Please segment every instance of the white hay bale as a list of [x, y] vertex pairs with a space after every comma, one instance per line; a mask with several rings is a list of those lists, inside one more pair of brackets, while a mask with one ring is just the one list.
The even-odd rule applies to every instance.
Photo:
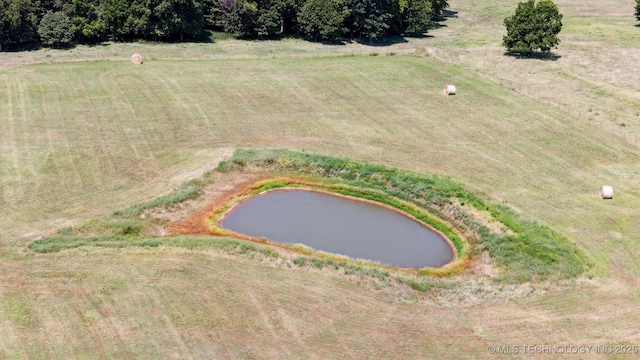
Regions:
[[613, 197], [613, 190], [612, 186], [602, 186], [601, 185], [599, 194], [602, 199], [612, 199]]
[[137, 65], [142, 64], [142, 60], [143, 60], [141, 55], [139, 54], [134, 54], [131, 58], [132, 63]]
[[445, 85], [444, 90], [444, 94], [447, 95], [455, 95], [456, 93], [456, 89], [454, 85]]

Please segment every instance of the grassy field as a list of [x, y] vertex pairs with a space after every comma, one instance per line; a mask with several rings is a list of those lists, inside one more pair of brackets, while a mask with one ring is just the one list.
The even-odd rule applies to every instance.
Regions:
[[[514, 10], [516, 1], [451, 1], [451, 10], [458, 12], [427, 37], [371, 47], [358, 44], [327, 46], [292, 40], [262, 42], [218, 41], [211, 44], [118, 44], [53, 51], [0, 53], [0, 358], [355, 358], [495, 358], [486, 350], [488, 345], [640, 345], [640, 222], [638, 181], [640, 174], [640, 74], [638, 70], [640, 29], [635, 26], [632, 1], [557, 0], [565, 24], [556, 60], [531, 60], [504, 56], [502, 19]], [[480, 253], [470, 269], [456, 277], [437, 280], [437, 290], [419, 293], [407, 286], [325, 269], [294, 266], [259, 255], [233, 253], [213, 248], [151, 247], [101, 248], [87, 247], [40, 255], [27, 248], [29, 241], [162, 195], [227, 159], [236, 147], [275, 147], [340, 156], [416, 172], [446, 175], [494, 202], [509, 206], [523, 218], [547, 225], [577, 244], [595, 264], [586, 277], [567, 282], [508, 284], [493, 283], [491, 262]], [[614, 186], [614, 201], [598, 199], [600, 185]], [[132, 66], [127, 58], [136, 51], [145, 56], [144, 66]], [[444, 97], [441, 90], [445, 83], [457, 84], [457, 96]], [[425, 56], [427, 47], [437, 47], [436, 57]], [[232, 180], [222, 179], [213, 186], [226, 187]], [[592, 351], [590, 358], [611, 357]]]

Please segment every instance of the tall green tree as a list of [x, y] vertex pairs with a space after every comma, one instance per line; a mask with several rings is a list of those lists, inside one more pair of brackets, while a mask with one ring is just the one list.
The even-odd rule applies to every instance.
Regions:
[[282, 31], [282, 16], [284, 9], [284, 0], [258, 0], [258, 10], [255, 28], [256, 35], [262, 38], [267, 37], [272, 37]]
[[635, 15], [637, 20], [640, 21], [640, 0], [636, 0], [635, 11]]
[[517, 7], [514, 15], [504, 19], [504, 23], [507, 29], [507, 34], [503, 38], [503, 44], [508, 50], [512, 52], [530, 55], [533, 51], [540, 50], [546, 52], [559, 44], [558, 34], [562, 27], [562, 15], [555, 4], [550, 0], [540, 0], [537, 4], [532, 0], [525, 2], [520, 2]]
[[62, 7], [65, 1], [59, 0], [32, 0], [32, 4], [36, 7], [36, 14], [38, 18], [38, 24], [47, 12], [54, 12], [62, 10]]
[[348, 5], [350, 13], [348, 20], [348, 26], [351, 30], [352, 34], [362, 38], [368, 38], [370, 44], [373, 44], [373, 40], [384, 36], [391, 25], [389, 23], [392, 17], [389, 8], [389, 4], [381, 0], [349, 0]]
[[342, 26], [348, 11], [344, 4], [343, 0], [308, 0], [302, 8], [298, 17], [298, 21], [300, 25], [301, 32], [306, 36], [314, 41], [323, 40], [335, 41], [342, 35]]
[[0, 51], [5, 50], [7, 45], [12, 44], [26, 43], [37, 40], [37, 35], [36, 26], [37, 20], [35, 7], [30, 0], [0, 0]]
[[194, 36], [198, 35], [202, 30], [204, 23], [203, 7], [201, 2], [196, 0], [161, 0], [156, 3], [152, 10], [152, 22], [154, 35], [158, 38], [168, 38], [174, 36], [178, 36], [181, 42], [184, 40], [185, 35]]
[[38, 27], [38, 34], [43, 45], [55, 48], [57, 48], [70, 45], [73, 39], [73, 31], [70, 19], [62, 12], [53, 12], [49, 11], [43, 16]]
[[131, 0], [101, 0], [100, 12], [100, 16], [104, 22], [108, 36], [116, 40], [121, 40], [131, 34], [131, 30], [129, 29], [127, 21], [131, 15], [130, 14], [131, 4], [132, 6]]
[[430, 0], [407, 0], [406, 6], [403, 12], [403, 32], [407, 34], [423, 34], [427, 32], [431, 24], [431, 20], [433, 15], [433, 8]]
[[69, 9], [71, 13], [70, 17], [72, 21], [74, 32], [79, 42], [89, 43], [93, 43], [101, 41], [105, 39], [106, 31], [106, 26], [103, 19], [100, 16], [99, 10], [100, 4], [100, 0], [72, 0]]
[[150, 38], [154, 37], [152, 19], [152, 11], [153, 3], [149, 0], [131, 0], [128, 17], [125, 22], [125, 27], [129, 30], [129, 34], [133, 37]]
[[303, 7], [307, 1], [305, 0], [283, 0], [284, 2], [282, 17], [282, 32], [292, 34], [300, 34], [300, 25], [298, 21], [298, 16]]
[[184, 41], [185, 35], [194, 37], [201, 33], [204, 25], [204, 15], [202, 2], [195, 0], [174, 0], [174, 10], [176, 15], [174, 23], [174, 27], [181, 41]]
[[222, 5], [228, 1], [214, 0], [202, 0], [203, 10], [203, 16], [204, 20], [203, 27], [207, 29], [216, 30], [221, 30], [224, 25], [222, 21], [226, 14], [223, 10]]
[[258, 16], [258, 5], [256, 2], [247, 0], [235, 0], [230, 9], [225, 22], [225, 31], [226, 31], [240, 37], [248, 37], [255, 36], [255, 28]]

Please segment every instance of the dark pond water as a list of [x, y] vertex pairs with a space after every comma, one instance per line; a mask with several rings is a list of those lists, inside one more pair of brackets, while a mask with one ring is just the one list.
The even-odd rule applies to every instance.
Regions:
[[270, 191], [255, 197], [237, 206], [223, 219], [221, 226], [232, 231], [256, 237], [264, 237], [272, 241], [287, 244], [304, 244], [316, 250], [345, 255], [350, 257], [377, 261], [384, 264], [409, 268], [436, 267], [446, 264], [453, 258], [453, 250], [442, 237], [411, 218], [383, 207], [326, 194], [302, 190]]

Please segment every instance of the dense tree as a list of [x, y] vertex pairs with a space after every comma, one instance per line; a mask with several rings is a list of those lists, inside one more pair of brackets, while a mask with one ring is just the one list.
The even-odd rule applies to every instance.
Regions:
[[106, 26], [99, 13], [100, 1], [98, 0], [72, 0], [70, 9], [74, 33], [77, 38], [80, 42], [86, 42], [91, 43], [100, 41], [105, 39], [106, 30]]
[[284, 1], [280, 0], [259, 0], [257, 17], [254, 31], [256, 35], [262, 38], [267, 37], [272, 37], [282, 31], [282, 16], [284, 8]]
[[407, 0], [406, 7], [403, 12], [403, 21], [404, 27], [403, 32], [409, 34], [423, 34], [427, 32], [430, 26], [433, 13], [432, 4], [430, 0]]
[[300, 28], [302, 33], [314, 41], [323, 40], [337, 40], [342, 34], [342, 25], [345, 19], [348, 10], [342, 0], [308, 0], [302, 8], [298, 17]]
[[353, 35], [360, 37], [368, 38], [371, 45], [373, 43], [373, 39], [377, 39], [383, 36], [390, 27], [389, 21], [393, 17], [386, 6], [385, 8], [386, 3], [381, 0], [349, 0], [348, 6], [350, 11], [348, 22]]
[[[284, 32], [285, 26], [285, 22], [291, 24], [295, 21], [291, 18], [293, 9], [297, 5], [297, 1], [285, 0], [259, 0], [255, 1], [241, 0], [235, 0], [228, 11], [225, 24], [225, 30], [242, 37], [273, 37]], [[228, 0], [224, 0], [221, 4], [227, 4]]]
[[71, 22], [65, 14], [61, 12], [53, 12], [49, 11], [43, 16], [38, 27], [38, 31], [42, 44], [49, 47], [58, 48], [62, 46], [68, 46], [73, 41], [73, 31]]
[[152, 14], [153, 35], [158, 38], [169, 38], [177, 35], [182, 42], [185, 35], [195, 36], [201, 32], [204, 23], [203, 8], [201, 2], [194, 0], [160, 0], [155, 3], [151, 13]]
[[7, 45], [12, 44], [26, 43], [33, 41], [37, 41], [36, 22], [37, 24], [36, 9], [30, 0], [0, 0], [0, 51], [5, 50]]
[[153, 37], [152, 10], [152, 5], [151, 0], [131, 0], [128, 15], [124, 25], [129, 32], [130, 36], [142, 38], [149, 38]]
[[[230, 7], [231, 0], [202, 0], [203, 10], [203, 26], [205, 29], [216, 30], [222, 30], [224, 25], [223, 20]], [[225, 3], [229, 3], [229, 7], [226, 8], [227, 11], [223, 11], [223, 7]]]
[[504, 19], [504, 23], [507, 29], [507, 34], [503, 38], [503, 45], [510, 51], [523, 54], [530, 54], [534, 50], [548, 51], [559, 43], [558, 35], [562, 26], [562, 16], [559, 12], [557, 6], [550, 0], [542, 0], [535, 4], [534, 0], [529, 0], [526, 2], [522, 2], [518, 4], [515, 14]]
[[306, 4], [307, 0], [283, 0], [284, 3], [282, 17], [282, 32], [292, 34], [300, 34], [300, 28], [298, 18], [303, 6]]
[[636, 18], [639, 22], [640, 20], [640, 0], [636, 0], [635, 13]]
[[[108, 40], [119, 41], [140, 38], [159, 40], [183, 39], [197, 36], [205, 29], [230, 32], [237, 36], [266, 38], [284, 34], [302, 35], [313, 40], [336, 40], [344, 36], [366, 40], [370, 42], [388, 35], [421, 34], [427, 31], [434, 14], [447, 5], [447, 0], [0, 0], [0, 51], [8, 45], [41, 41], [46, 46], [57, 47], [72, 43], [92, 43]], [[68, 34], [69, 22], [74, 37], [69, 41]]]
[[32, 0], [32, 3], [35, 8], [36, 15], [40, 22], [46, 13], [51, 12], [61, 11], [63, 4], [67, 1], [57, 0]]
[[195, 0], [173, 0], [174, 17], [173, 18], [173, 27], [175, 33], [179, 35], [180, 41], [183, 41], [185, 35], [194, 37], [201, 33], [204, 24], [203, 7], [202, 2]]
[[229, 11], [225, 24], [225, 31], [226, 31], [240, 37], [255, 36], [255, 25], [257, 21], [258, 13], [258, 6], [256, 2], [245, 0], [235, 0]]
[[127, 21], [130, 18], [131, 0], [101, 0], [100, 12], [100, 16], [104, 22], [106, 30], [110, 37], [116, 40], [121, 40], [131, 34], [131, 29], [129, 29]]

